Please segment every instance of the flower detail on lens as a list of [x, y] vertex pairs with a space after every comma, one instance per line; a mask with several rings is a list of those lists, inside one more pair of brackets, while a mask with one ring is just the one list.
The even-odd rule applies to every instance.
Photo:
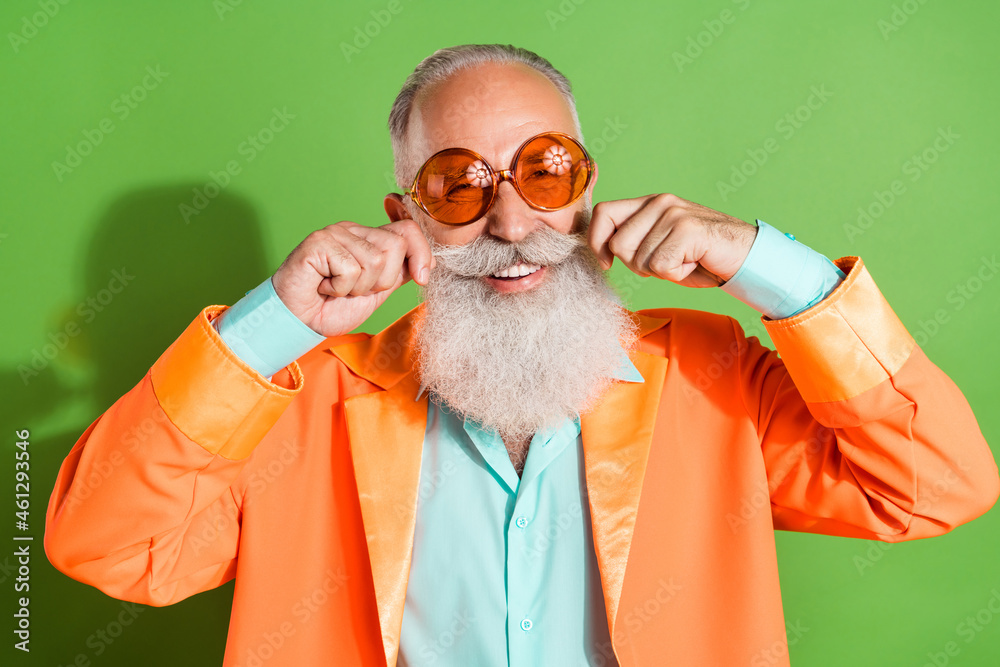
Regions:
[[571, 158], [567, 150], [562, 146], [558, 144], [554, 144], [545, 150], [542, 160], [544, 166], [547, 171], [554, 175], [561, 175], [567, 172], [570, 168]]
[[481, 160], [476, 160], [466, 169], [466, 176], [469, 182], [482, 189], [487, 188], [491, 182], [489, 171]]

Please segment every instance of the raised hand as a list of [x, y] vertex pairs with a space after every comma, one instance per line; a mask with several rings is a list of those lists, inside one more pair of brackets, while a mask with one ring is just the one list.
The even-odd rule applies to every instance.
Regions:
[[289, 310], [317, 333], [329, 337], [349, 332], [363, 323], [388, 297], [393, 291], [411, 279], [424, 286], [435, 263], [428, 243], [416, 222], [407, 219], [376, 227], [368, 227], [347, 221], [342, 221], [311, 233], [284, 261], [272, 278], [275, 292]]
[[631, 270], [641, 276], [655, 276], [689, 287], [715, 287], [728, 280], [736, 273], [748, 254], [756, 235], [756, 226], [671, 194], [658, 194], [637, 198], [602, 202], [595, 205], [589, 229], [588, 242], [605, 269], [610, 268], [616, 256]]

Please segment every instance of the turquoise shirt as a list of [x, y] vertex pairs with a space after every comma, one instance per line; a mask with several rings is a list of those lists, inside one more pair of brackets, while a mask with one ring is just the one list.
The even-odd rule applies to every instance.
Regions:
[[[530, 443], [522, 478], [518, 478], [501, 438], [494, 432], [430, 402], [423, 445], [412, 559], [400, 635], [399, 667], [435, 666], [615, 665], [590, 525], [578, 416], [546, 432], [536, 433]], [[846, 276], [828, 259], [758, 219], [758, 234], [742, 267], [720, 288], [776, 320], [796, 314], [823, 300]], [[215, 321], [222, 339], [247, 363], [267, 378], [325, 339], [288, 312], [267, 280]], [[642, 377], [624, 354], [617, 379], [641, 383]]]
[[501, 667], [509, 665], [591, 665], [600, 650], [610, 651], [608, 626], [590, 525], [578, 418], [565, 420], [559, 427], [534, 434], [520, 479], [498, 434], [436, 405], [432, 399], [429, 403], [421, 466], [413, 553], [403, 615], [398, 664], [402, 667], [430, 665]]

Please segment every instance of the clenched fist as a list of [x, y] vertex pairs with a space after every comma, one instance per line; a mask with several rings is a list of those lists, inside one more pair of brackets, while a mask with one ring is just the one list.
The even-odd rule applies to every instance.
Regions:
[[276, 294], [293, 314], [319, 334], [329, 337], [347, 333], [359, 326], [383, 303], [394, 290], [411, 279], [422, 285], [426, 284], [429, 272], [436, 265], [430, 247], [417, 223], [412, 220], [402, 220], [378, 227], [366, 227], [346, 220], [311, 233], [284, 261], [272, 278]]
[[757, 232], [755, 226], [733, 217], [671, 194], [658, 194], [639, 198], [600, 202], [594, 208], [589, 231], [589, 245], [599, 259], [603, 268], [610, 268], [616, 256], [633, 272], [644, 277], [652, 275], [689, 287], [715, 287], [729, 280], [738, 270], [749, 253]]

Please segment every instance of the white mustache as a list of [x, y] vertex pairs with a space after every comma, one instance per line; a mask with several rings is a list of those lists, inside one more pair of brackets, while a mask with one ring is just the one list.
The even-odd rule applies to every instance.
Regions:
[[556, 265], [564, 261], [574, 252], [587, 247], [586, 233], [561, 234], [548, 226], [532, 233], [519, 243], [501, 241], [483, 234], [467, 244], [452, 246], [431, 241], [432, 254], [437, 258], [437, 269], [442, 268], [459, 276], [475, 278], [494, 274], [502, 269], [521, 262], [546, 266]]

